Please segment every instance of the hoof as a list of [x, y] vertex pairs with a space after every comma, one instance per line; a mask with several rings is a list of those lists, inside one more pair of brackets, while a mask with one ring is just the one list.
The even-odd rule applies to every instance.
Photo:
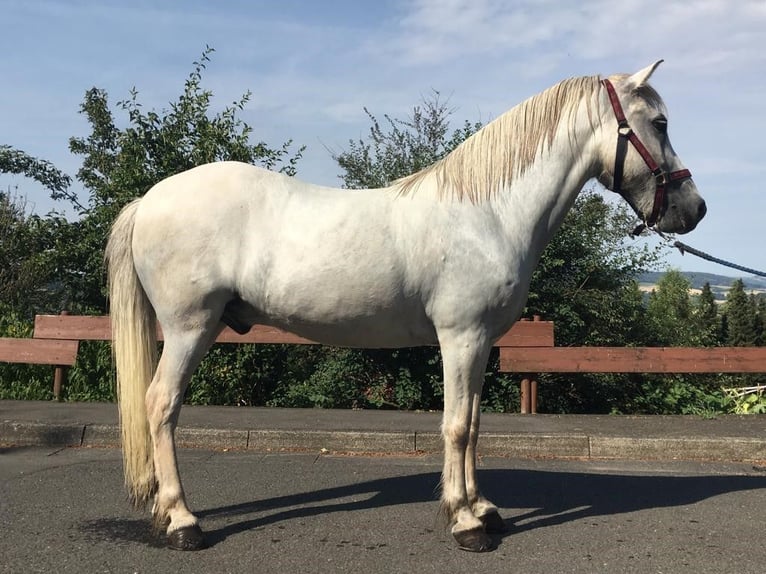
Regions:
[[174, 550], [191, 551], [203, 549], [207, 547], [203, 533], [199, 526], [195, 524], [190, 526], [180, 528], [171, 532], [167, 536], [167, 541], [168, 547]]
[[453, 536], [458, 544], [459, 549], [472, 552], [486, 552], [494, 549], [491, 537], [485, 532], [483, 528], [474, 528], [466, 531], [453, 532]]
[[479, 518], [484, 525], [486, 532], [490, 534], [499, 534], [507, 532], [508, 528], [505, 522], [496, 510], [490, 512]]

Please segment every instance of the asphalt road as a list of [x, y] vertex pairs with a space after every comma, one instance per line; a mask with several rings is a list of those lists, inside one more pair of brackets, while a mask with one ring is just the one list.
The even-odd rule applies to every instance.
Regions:
[[545, 573], [715, 573], [762, 574], [766, 568], [766, 548], [762, 543], [762, 518], [766, 503], [766, 471], [751, 465], [732, 464], [548, 461], [484, 458], [481, 477], [484, 490], [501, 508], [510, 528], [494, 552], [478, 555], [459, 551], [436, 518], [435, 490], [441, 465], [438, 457], [346, 457], [322, 455], [181, 450], [180, 464], [190, 502], [208, 536], [212, 548], [194, 553], [168, 551], [148, 532], [148, 516], [129, 510], [123, 493], [118, 449], [69, 448], [60, 450], [36, 448], [0, 449], [0, 573], [118, 573], [270, 573], [287, 572], [440, 573], [504, 572]]

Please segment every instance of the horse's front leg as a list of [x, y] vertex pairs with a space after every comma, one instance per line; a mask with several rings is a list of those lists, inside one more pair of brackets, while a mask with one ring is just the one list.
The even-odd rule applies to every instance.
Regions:
[[480, 420], [481, 389], [472, 396], [472, 413], [468, 443], [465, 460], [465, 470], [467, 495], [475, 516], [481, 520], [487, 533], [501, 533], [507, 531], [507, 527], [496, 506], [481, 494], [478, 484], [477, 473], [477, 448]]
[[[472, 551], [491, 550], [492, 544], [481, 519], [477, 517], [472, 506], [477, 502], [478, 491], [475, 474], [475, 463], [467, 461], [475, 458], [475, 444], [471, 444], [472, 440], [471, 433], [474, 410], [479, 407], [474, 405], [474, 397], [480, 395], [484, 370], [487, 362], [490, 346], [484, 338], [473, 333], [449, 334], [440, 336], [444, 373], [444, 411], [442, 425], [442, 433], [444, 441], [444, 465], [442, 477], [442, 509], [451, 524], [451, 532], [461, 549]], [[473, 433], [478, 435], [478, 420]]]

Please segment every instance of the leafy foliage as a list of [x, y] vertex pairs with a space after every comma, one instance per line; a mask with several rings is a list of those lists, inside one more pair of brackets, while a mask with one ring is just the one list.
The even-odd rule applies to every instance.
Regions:
[[8, 145], [0, 145], [0, 173], [21, 174], [38, 182], [51, 192], [53, 199], [61, 199], [67, 197], [68, 190], [71, 184], [71, 178], [46, 160], [39, 159]]
[[45, 296], [44, 289], [49, 273], [43, 262], [46, 248], [45, 239], [44, 220], [39, 217], [27, 214], [25, 201], [6, 193], [0, 193], [0, 300], [11, 308], [23, 314], [33, 314], [33, 310], [41, 305]]
[[657, 289], [650, 294], [647, 309], [647, 318], [650, 326], [647, 341], [651, 346], [680, 346], [697, 344], [695, 326], [692, 320], [692, 305], [689, 297], [690, 283], [681, 273], [675, 270], [669, 270], [662, 278]]
[[385, 187], [396, 180], [426, 168], [447, 154], [480, 128], [482, 124], [465, 122], [462, 127], [449, 134], [449, 118], [453, 111], [441, 98], [439, 91], [433, 91], [431, 99], [426, 99], [414, 107], [410, 117], [406, 119], [396, 119], [384, 114], [386, 130], [379, 121], [367, 108], [363, 109], [372, 123], [367, 140], [350, 141], [347, 151], [332, 156], [343, 171], [341, 178], [347, 188], [356, 189]]
[[729, 388], [724, 389], [726, 396], [730, 401], [733, 406], [732, 409], [735, 414], [762, 414], [766, 413], [766, 396], [764, 396], [765, 386], [755, 386], [757, 387]]
[[[50, 164], [7, 146], [0, 147], [0, 171], [25, 174], [47, 186], [53, 199], [68, 202], [79, 217], [72, 223], [54, 212], [45, 218], [25, 215], [23, 208], [3, 195], [0, 202], [0, 220], [4, 233], [0, 247], [3, 299], [16, 312], [29, 309], [28, 316], [40, 311], [57, 312], [65, 308], [76, 313], [106, 313], [103, 253], [111, 223], [124, 205], [162, 179], [200, 164], [220, 160], [239, 160], [294, 174], [302, 151], [290, 153], [291, 141], [273, 149], [262, 142], [251, 143], [253, 129], [238, 117], [251, 96], [249, 92], [220, 112], [212, 113], [212, 92], [202, 88], [202, 74], [213, 50], [207, 48], [186, 81], [181, 95], [163, 111], [145, 111], [134, 88], [128, 99], [117, 102], [117, 114], [113, 113], [106, 92], [95, 87], [87, 91], [80, 109], [91, 129], [87, 136], [70, 138], [70, 151], [83, 158], [76, 177], [86, 190], [85, 199], [70, 189], [71, 179]], [[82, 345], [77, 364], [70, 372], [65, 392], [68, 399], [113, 400], [111, 357], [108, 344], [94, 342]], [[12, 365], [0, 367], [1, 384], [11, 386], [31, 377], [35, 367]], [[213, 402], [225, 401], [230, 397], [210, 392], [197, 392]], [[31, 332], [31, 320], [11, 315], [13, 326], [19, 321]], [[223, 354], [213, 353], [209, 362], [230, 359]], [[29, 295], [32, 291], [42, 292], [40, 303]]]
[[716, 302], [710, 285], [707, 281], [703, 286], [693, 311], [693, 322], [698, 334], [699, 339], [701, 346], [713, 346], [721, 337], [721, 323]]
[[[9, 189], [7, 193], [0, 192], [0, 300], [22, 315], [30, 318], [35, 312], [49, 310], [60, 303], [55, 284], [55, 268], [51, 259], [57, 245], [55, 230], [55, 219], [53, 215], [46, 218], [28, 212], [26, 200]], [[0, 173], [6, 173], [22, 175], [46, 187], [54, 198], [64, 198], [71, 183], [71, 178], [56, 168], [48, 161], [35, 158], [22, 151], [6, 145], [0, 145]]]
[[60, 270], [70, 298], [70, 309], [87, 312], [106, 312], [102, 258], [107, 235], [112, 222], [125, 204], [144, 193], [162, 179], [205, 163], [224, 160], [233, 160], [256, 164], [293, 175], [302, 150], [290, 155], [290, 140], [274, 150], [262, 142], [251, 143], [252, 128], [237, 116], [251, 98], [249, 92], [218, 113], [211, 113], [212, 92], [202, 88], [202, 74], [210, 58], [211, 49], [207, 48], [186, 81], [181, 95], [163, 111], [144, 111], [137, 90], [133, 89], [129, 98], [117, 103], [117, 108], [127, 116], [128, 125], [125, 129], [118, 128], [105, 91], [94, 87], [86, 92], [81, 111], [90, 126], [89, 136], [70, 138], [70, 151], [84, 158], [76, 177], [88, 190], [88, 201], [82, 204], [73, 194], [67, 197], [81, 218], [58, 232], [63, 236], [77, 237], [70, 248], [61, 252]]
[[527, 315], [537, 314], [556, 323], [556, 337], [558, 345], [620, 345], [643, 336], [640, 332], [644, 310], [635, 278], [640, 271], [657, 263], [657, 251], [650, 251], [645, 245], [626, 241], [625, 230], [630, 227], [633, 217], [624, 205], [613, 206], [606, 202], [602, 195], [591, 189], [581, 193], [560, 229], [546, 249], [534, 273], [527, 304]]
[[[50, 366], [6, 363], [0, 363], [0, 399], [35, 400], [47, 400], [52, 398], [52, 384], [53, 371]], [[32, 322], [9, 306], [0, 301], [0, 337], [26, 338], [31, 337], [33, 329]]]
[[[55, 283], [55, 268], [50, 261], [57, 242], [53, 232], [52, 217], [44, 218], [28, 212], [26, 201], [20, 196], [13, 194], [9, 189], [7, 193], [0, 192], [0, 337], [22, 338], [31, 336], [33, 328], [32, 320], [35, 313], [60, 309], [59, 291]], [[53, 393], [50, 384], [52, 369], [46, 366], [15, 364], [0, 364], [0, 399], [27, 399], [50, 398]], [[39, 159], [3, 144], [0, 148], [0, 172], [23, 175], [45, 186], [55, 198], [65, 193], [71, 182], [70, 178], [47, 161]]]
[[735, 281], [727, 295], [726, 304], [726, 341], [729, 346], [752, 346], [756, 344], [758, 339], [757, 325], [758, 327], [757, 310], [754, 300], [748, 297], [745, 291], [743, 281], [740, 279]]
[[[202, 76], [212, 51], [207, 48], [184, 84], [181, 95], [164, 110], [145, 110], [135, 89], [113, 109], [105, 92], [94, 87], [86, 92], [81, 108], [91, 133], [70, 139], [70, 151], [83, 159], [77, 177], [86, 194], [73, 192], [70, 178], [50, 164], [7, 146], [0, 146], [0, 172], [23, 174], [45, 185], [54, 199], [67, 202], [79, 216], [72, 223], [54, 212], [45, 217], [28, 214], [22, 199], [0, 192], [0, 336], [30, 337], [34, 312], [104, 312], [106, 308], [102, 262], [103, 249], [110, 224], [123, 205], [162, 179], [205, 162], [233, 159], [295, 174], [302, 149], [292, 153], [290, 141], [275, 148], [252, 142], [253, 130], [238, 117], [251, 95], [247, 93], [218, 113], [212, 113], [213, 94], [202, 87]], [[658, 264], [659, 256], [642, 242], [625, 239], [633, 217], [625, 206], [611, 204], [592, 188], [582, 193], [545, 252], [532, 280], [525, 315], [537, 314], [556, 323], [556, 345], [763, 345], [766, 338], [766, 299], [746, 295], [743, 284], [735, 285], [721, 311], [708, 285], [693, 299], [683, 276], [672, 270], [647, 297], [634, 281], [639, 272]], [[361, 350], [307, 346], [225, 345], [215, 345], [195, 374], [187, 394], [188, 403], [270, 406], [425, 409], [442, 407], [441, 361], [437, 349]], [[764, 403], [759, 377], [606, 375], [541, 376], [540, 408], [548, 412], [699, 413], [761, 411]], [[346, 150], [334, 156], [346, 188], [381, 187], [432, 164], [478, 130], [482, 124], [465, 121], [453, 130], [450, 121], [454, 112], [436, 91], [402, 120], [384, 114], [382, 121], [365, 108], [371, 124], [366, 138], [350, 142]], [[64, 390], [68, 400], [114, 400], [109, 343], [84, 342]], [[0, 365], [0, 398], [51, 399], [51, 368], [42, 366]], [[498, 374], [495, 351], [485, 378], [484, 409], [498, 411], [518, 411], [519, 377]], [[743, 391], [743, 380], [754, 385]]]

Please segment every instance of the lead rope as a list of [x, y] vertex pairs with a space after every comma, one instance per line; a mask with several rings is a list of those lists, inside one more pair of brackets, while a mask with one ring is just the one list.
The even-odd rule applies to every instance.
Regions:
[[[694, 248], [680, 241], [674, 240], [671, 246], [678, 249], [682, 255], [688, 253], [714, 263], [758, 276], [762, 277], [766, 277], [766, 272], [743, 266], [713, 256], [709, 254]], [[659, 235], [659, 236], [666, 241], [670, 243], [671, 239], [658, 230], [651, 228], [647, 228]]]

